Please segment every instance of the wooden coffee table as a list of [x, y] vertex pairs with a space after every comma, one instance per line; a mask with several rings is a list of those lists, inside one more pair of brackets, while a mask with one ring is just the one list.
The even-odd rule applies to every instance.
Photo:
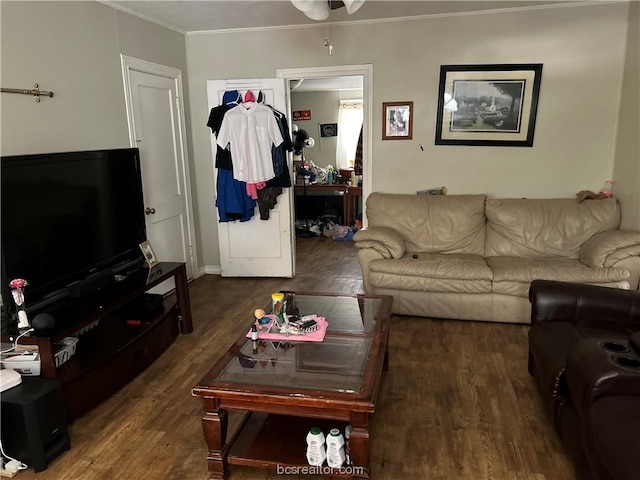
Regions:
[[[258, 341], [257, 345], [243, 335], [228, 350], [192, 390], [194, 396], [200, 397], [205, 412], [202, 422], [205, 440], [209, 450], [207, 459], [210, 479], [225, 479], [228, 474], [228, 464], [272, 469], [283, 474], [303, 474], [308, 473], [369, 479], [370, 456], [369, 427], [370, 417], [374, 412], [382, 372], [386, 367], [388, 352], [387, 347], [392, 301], [390, 296], [343, 295], [299, 292], [293, 293], [295, 305], [302, 315], [315, 314], [326, 318], [329, 326], [323, 342], [278, 342]], [[347, 424], [352, 428], [347, 448], [352, 463], [339, 469], [309, 466], [306, 459], [306, 434], [316, 425], [326, 434], [333, 428], [338, 428], [344, 433]], [[231, 409], [245, 412], [242, 422], [231, 437], [227, 439], [228, 413]]]

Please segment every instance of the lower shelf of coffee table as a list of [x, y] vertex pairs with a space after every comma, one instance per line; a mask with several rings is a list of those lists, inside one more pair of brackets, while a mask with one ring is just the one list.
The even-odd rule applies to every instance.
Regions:
[[[326, 436], [332, 428], [338, 428], [343, 434], [348, 422], [341, 421], [260, 413], [249, 413], [232, 439], [227, 458], [229, 464], [271, 469], [276, 470], [289, 467], [312, 468], [307, 464], [306, 453], [306, 437], [311, 428], [315, 426], [321, 429]], [[325, 463], [321, 471], [323, 475], [340, 476], [352, 476], [335, 469], [330, 469]]]

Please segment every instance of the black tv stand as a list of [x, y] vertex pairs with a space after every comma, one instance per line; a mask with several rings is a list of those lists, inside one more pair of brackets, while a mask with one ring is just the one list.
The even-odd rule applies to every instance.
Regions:
[[[152, 269], [146, 269], [120, 282], [115, 283], [116, 287], [89, 304], [79, 305], [75, 316], [69, 307], [70, 321], [56, 321], [56, 327], [45, 336], [22, 337], [20, 344], [38, 344], [41, 360], [41, 377], [59, 379], [62, 387], [67, 418], [71, 422], [120, 389], [155, 361], [171, 344], [180, 332], [184, 334], [193, 332], [185, 263], [161, 262]], [[176, 293], [165, 297], [161, 307], [146, 312], [136, 307], [140, 300], [151, 288], [170, 278], [174, 278]], [[56, 343], [69, 336], [78, 336], [75, 353], [68, 361], [57, 367], [55, 361]], [[2, 342], [9, 342], [9, 337], [3, 337]], [[130, 318], [131, 314], [140, 318]], [[87, 332], [78, 335], [83, 329]]]
[[82, 298], [87, 295], [105, 288], [108, 288], [115, 283], [115, 276], [110, 272], [100, 272], [89, 277], [68, 287], [70, 298]]

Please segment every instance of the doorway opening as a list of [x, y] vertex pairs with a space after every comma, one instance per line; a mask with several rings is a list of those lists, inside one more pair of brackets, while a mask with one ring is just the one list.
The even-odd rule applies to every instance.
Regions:
[[[370, 154], [371, 136], [371, 91], [372, 65], [349, 66], [325, 67], [282, 70], [277, 71], [278, 77], [287, 80], [285, 90], [289, 93], [287, 114], [291, 122], [292, 131], [300, 128], [313, 139], [312, 146], [304, 149], [302, 156], [294, 156], [294, 207], [296, 228], [300, 223], [304, 231], [311, 220], [315, 235], [322, 234], [322, 229], [330, 225], [338, 225], [342, 227], [365, 226], [366, 222], [363, 201], [371, 190]], [[304, 160], [304, 168], [300, 167]]]

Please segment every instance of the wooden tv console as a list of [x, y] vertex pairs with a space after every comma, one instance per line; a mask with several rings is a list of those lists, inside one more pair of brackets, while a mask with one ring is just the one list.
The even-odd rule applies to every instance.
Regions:
[[[91, 312], [83, 313], [77, 320], [58, 328], [49, 336], [31, 336], [20, 339], [21, 344], [38, 344], [41, 360], [41, 377], [59, 379], [62, 387], [68, 423], [73, 421], [124, 386], [156, 360], [171, 344], [180, 332], [184, 334], [193, 332], [185, 263], [162, 262], [154, 266], [143, 278], [110, 299], [98, 305]], [[163, 299], [162, 306], [140, 313], [138, 301], [153, 287], [170, 278], [175, 280], [175, 293]], [[57, 368], [55, 362], [56, 344], [68, 336], [78, 336], [75, 354]], [[3, 337], [4, 343], [10, 339]]]

